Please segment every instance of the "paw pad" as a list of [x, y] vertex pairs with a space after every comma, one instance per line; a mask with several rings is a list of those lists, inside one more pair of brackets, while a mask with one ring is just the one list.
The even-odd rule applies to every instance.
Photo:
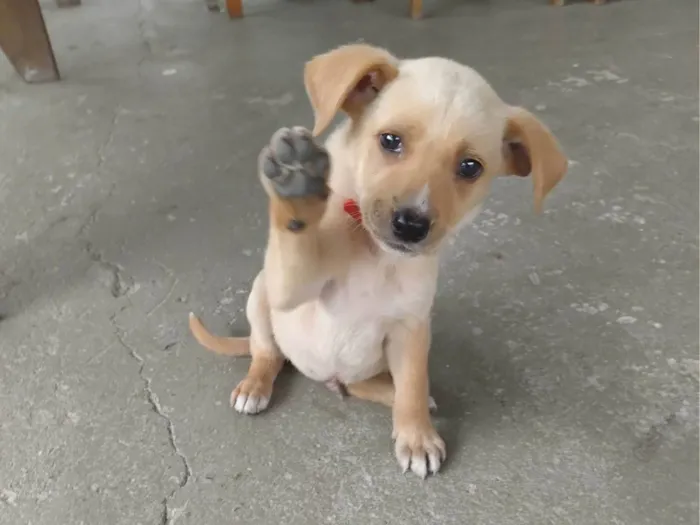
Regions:
[[298, 127], [292, 128], [282, 128], [273, 135], [268, 146], [264, 148], [260, 156], [259, 162], [261, 174], [270, 182], [273, 190], [282, 198], [299, 198], [313, 196], [317, 196], [325, 199], [328, 194], [327, 181], [330, 168], [330, 158], [326, 150], [315, 142], [308, 130]]

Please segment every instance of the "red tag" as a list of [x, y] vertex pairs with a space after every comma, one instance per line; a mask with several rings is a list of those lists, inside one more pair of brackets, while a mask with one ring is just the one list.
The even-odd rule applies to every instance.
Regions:
[[351, 217], [356, 221], [362, 223], [362, 217], [360, 209], [356, 201], [352, 199], [346, 199], [343, 204], [344, 211]]

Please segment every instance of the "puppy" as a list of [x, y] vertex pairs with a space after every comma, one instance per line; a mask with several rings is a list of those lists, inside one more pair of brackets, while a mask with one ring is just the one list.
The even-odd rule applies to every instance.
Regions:
[[[190, 318], [190, 329], [200, 344], [221, 354], [253, 356], [247, 375], [232, 392], [231, 405], [238, 412], [252, 415], [268, 408], [275, 379], [286, 358], [305, 375], [360, 398], [392, 407], [396, 459], [404, 471], [410, 470], [422, 478], [437, 472], [445, 458], [445, 444], [431, 424], [428, 371], [430, 340], [430, 314], [436, 290], [440, 248], [448, 237], [475, 217], [495, 176], [505, 174], [533, 177], [535, 209], [567, 171], [567, 160], [549, 129], [527, 110], [505, 104], [483, 78], [466, 66], [444, 58], [399, 59], [381, 48], [354, 43], [315, 57], [305, 65], [304, 80], [315, 118], [313, 133], [299, 127], [278, 129], [259, 157], [259, 177], [269, 198], [269, 237], [263, 267], [253, 283], [246, 310], [251, 329], [250, 338], [222, 338], [211, 335], [193, 314]], [[347, 117], [322, 145], [315, 140], [341, 110]]]

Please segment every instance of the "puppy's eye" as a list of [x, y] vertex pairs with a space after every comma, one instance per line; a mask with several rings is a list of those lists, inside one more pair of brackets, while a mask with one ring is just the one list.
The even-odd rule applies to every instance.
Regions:
[[379, 141], [381, 146], [385, 151], [393, 153], [401, 153], [403, 149], [403, 145], [401, 137], [397, 135], [390, 133], [382, 133], [379, 137]]
[[478, 178], [483, 171], [483, 167], [481, 163], [475, 159], [469, 158], [461, 160], [458, 171], [458, 176], [463, 179], [468, 180], [474, 180]]

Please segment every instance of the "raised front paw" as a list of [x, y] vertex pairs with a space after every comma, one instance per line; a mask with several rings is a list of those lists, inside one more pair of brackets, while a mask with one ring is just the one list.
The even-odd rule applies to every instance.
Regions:
[[404, 472], [410, 471], [422, 478], [426, 478], [428, 474], [437, 474], [446, 456], [446, 445], [429, 421], [424, 423], [396, 425], [394, 430], [395, 454], [400, 465]]
[[309, 197], [319, 197], [325, 200], [329, 193], [327, 183], [330, 167], [330, 159], [327, 151], [313, 140], [311, 133], [301, 126], [292, 128], [281, 128], [272, 135], [269, 145], [262, 149], [259, 160], [259, 166], [263, 184], [281, 198], [290, 199]]

